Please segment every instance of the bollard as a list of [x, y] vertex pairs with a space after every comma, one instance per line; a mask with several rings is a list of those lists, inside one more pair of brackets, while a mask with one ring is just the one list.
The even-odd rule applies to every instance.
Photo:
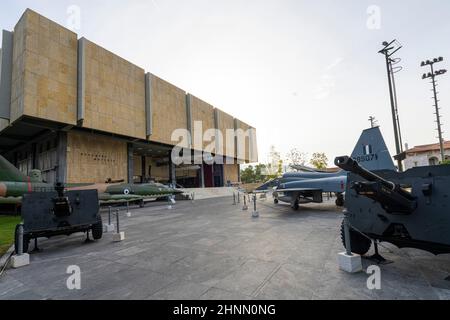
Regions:
[[338, 254], [338, 260], [339, 268], [344, 271], [351, 273], [354, 273], [362, 271], [362, 261], [360, 255], [353, 255], [351, 251], [350, 228], [350, 224], [348, 220], [347, 210], [344, 210], [344, 226], [345, 242], [346, 252], [342, 252]]
[[344, 226], [345, 242], [346, 254], [349, 256], [353, 256], [351, 249], [350, 233], [348, 217], [346, 214], [344, 217]]
[[23, 252], [23, 243], [24, 231], [22, 223], [18, 228], [17, 230], [18, 234], [17, 253], [11, 257], [11, 263], [13, 268], [19, 268], [30, 264], [30, 261], [29, 254]]
[[249, 210], [248, 209], [247, 200], [247, 195], [246, 197], [245, 193], [243, 198], [244, 204], [242, 210], [245, 211]]
[[20, 256], [23, 254], [23, 225], [20, 225], [18, 229], [18, 250], [17, 255]]
[[127, 208], [126, 215], [127, 217], [131, 217], [131, 213], [129, 209], [129, 203], [127, 200], [126, 205], [126, 210]]
[[254, 218], [258, 218], [259, 216], [259, 212], [257, 210], [257, 206], [256, 204], [257, 198], [256, 194], [254, 194], [253, 199], [254, 205], [254, 209], [252, 213], [252, 217]]
[[112, 211], [112, 207], [110, 205], [108, 208], [108, 224], [104, 224], [103, 227], [103, 231], [106, 233], [114, 232], [115, 227], [111, 220]]
[[167, 209], [170, 210], [172, 209], [172, 203], [171, 198], [169, 195], [167, 198], [168, 203], [167, 204]]
[[125, 234], [124, 232], [120, 232], [119, 214], [119, 210], [116, 210], [116, 217], [117, 231], [118, 232], [113, 235], [113, 241], [116, 242], [120, 242], [124, 240], [125, 240]]
[[234, 191], [233, 194], [233, 205], [236, 205], [236, 196]]

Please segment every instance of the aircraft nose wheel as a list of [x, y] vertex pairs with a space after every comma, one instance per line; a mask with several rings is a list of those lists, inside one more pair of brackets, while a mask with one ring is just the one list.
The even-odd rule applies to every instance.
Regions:
[[344, 205], [344, 198], [342, 196], [338, 196], [338, 197], [335, 201], [336, 206], [341, 207], [345, 206]]
[[300, 210], [299, 209], [299, 202], [300, 201], [296, 200], [291, 204], [292, 209], [294, 209], [296, 211]]
[[278, 199], [274, 199], [274, 204], [278, 204], [279, 202], [279, 200]]

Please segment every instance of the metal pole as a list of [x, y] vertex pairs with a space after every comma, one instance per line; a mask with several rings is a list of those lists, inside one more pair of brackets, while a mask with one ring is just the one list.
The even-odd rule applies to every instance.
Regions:
[[438, 103], [436, 87], [436, 84], [434, 71], [433, 64], [431, 64], [431, 69], [433, 89], [435, 103], [435, 107], [437, 122], [437, 127], [439, 138], [440, 149], [441, 157], [441, 162], [445, 161], [444, 147], [441, 127], [439, 110]]
[[392, 65], [393, 60], [390, 60], [390, 64], [392, 80], [393, 92], [394, 99], [395, 105], [395, 114], [398, 132], [400, 151], [401, 152], [403, 152], [403, 143], [402, 139], [400, 123], [398, 109], [398, 104], [396, 87], [395, 80], [394, 71]]
[[113, 207], [109, 206], [108, 219], [108, 224], [111, 225], [111, 216], [112, 208]]
[[254, 198], [254, 209], [255, 213], [257, 210], [256, 206], [256, 202], [257, 198], [255, 193], [253, 200]]
[[238, 195], [237, 199], [239, 200], [237, 202], [239, 205], [240, 201], [240, 192], [238, 191], [237, 195]]
[[344, 212], [345, 216], [344, 217], [344, 229], [345, 239], [346, 255], [351, 256], [353, 255], [351, 251], [351, 247], [350, 232], [350, 226], [347, 214], [348, 213]]
[[234, 191], [233, 194], [233, 205], [236, 205], [236, 196]]
[[120, 233], [119, 218], [119, 211], [117, 208], [116, 213], [116, 217], [117, 231], [118, 235]]
[[[401, 152], [401, 151], [399, 143], [399, 135], [396, 116], [395, 111], [395, 105], [392, 85], [391, 68], [389, 55], [387, 51], [384, 51], [385, 58], [386, 60], [386, 64], [388, 79], [389, 93], [390, 97], [391, 109], [393, 122], [395, 141], [396, 149], [396, 153], [398, 156]], [[399, 158], [398, 163], [398, 167], [399, 171], [403, 171], [403, 166], [401, 161]]]

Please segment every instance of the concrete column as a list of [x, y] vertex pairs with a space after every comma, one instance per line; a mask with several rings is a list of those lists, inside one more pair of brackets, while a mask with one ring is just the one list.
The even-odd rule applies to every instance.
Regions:
[[134, 160], [133, 145], [132, 143], [128, 143], [127, 146], [127, 167], [128, 183], [133, 183], [134, 171]]
[[57, 144], [57, 165], [56, 180], [57, 182], [66, 183], [67, 179], [67, 132], [63, 131], [59, 131], [57, 134], [58, 143]]
[[176, 185], [176, 168], [175, 164], [173, 164], [171, 156], [171, 151], [169, 154], [169, 179], [170, 183], [172, 183], [175, 187]]
[[32, 161], [32, 169], [36, 169], [38, 165], [37, 156], [37, 143], [32, 143], [31, 147]]
[[142, 176], [141, 183], [144, 183], [146, 179], [146, 156], [142, 156], [141, 159], [142, 166], [141, 167]]
[[204, 169], [204, 165], [202, 162], [200, 170], [200, 186], [201, 188], [205, 188], [205, 184]]

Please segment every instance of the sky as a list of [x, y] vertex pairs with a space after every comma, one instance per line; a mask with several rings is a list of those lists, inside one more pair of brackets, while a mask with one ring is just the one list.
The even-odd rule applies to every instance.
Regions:
[[[399, 111], [403, 141], [412, 146], [438, 142], [431, 88], [431, 84], [420, 77], [427, 69], [419, 67], [422, 60], [441, 56], [450, 59], [450, 2], [446, 0], [398, 0], [394, 1], [374, 0], [308, 0], [177, 0], [60, 0], [49, 1], [3, 0], [0, 12], [0, 29], [12, 30], [25, 9], [30, 8], [62, 25], [75, 27], [78, 35], [93, 41], [135, 64], [255, 127], [257, 131], [259, 161], [265, 163], [272, 144], [284, 155], [293, 147], [310, 155], [315, 152], [325, 152], [332, 163], [333, 157], [351, 153], [361, 131], [370, 126], [368, 116], [376, 117], [392, 154], [395, 148], [384, 57], [379, 52], [382, 41], [399, 40], [404, 47], [395, 55], [401, 59], [402, 70], [396, 74]], [[439, 77], [439, 96], [445, 140], [450, 139], [450, 89], [450, 73]], [[80, 24], [73, 23], [74, 9], [80, 13]], [[444, 60], [438, 67], [448, 68], [450, 60]]]

